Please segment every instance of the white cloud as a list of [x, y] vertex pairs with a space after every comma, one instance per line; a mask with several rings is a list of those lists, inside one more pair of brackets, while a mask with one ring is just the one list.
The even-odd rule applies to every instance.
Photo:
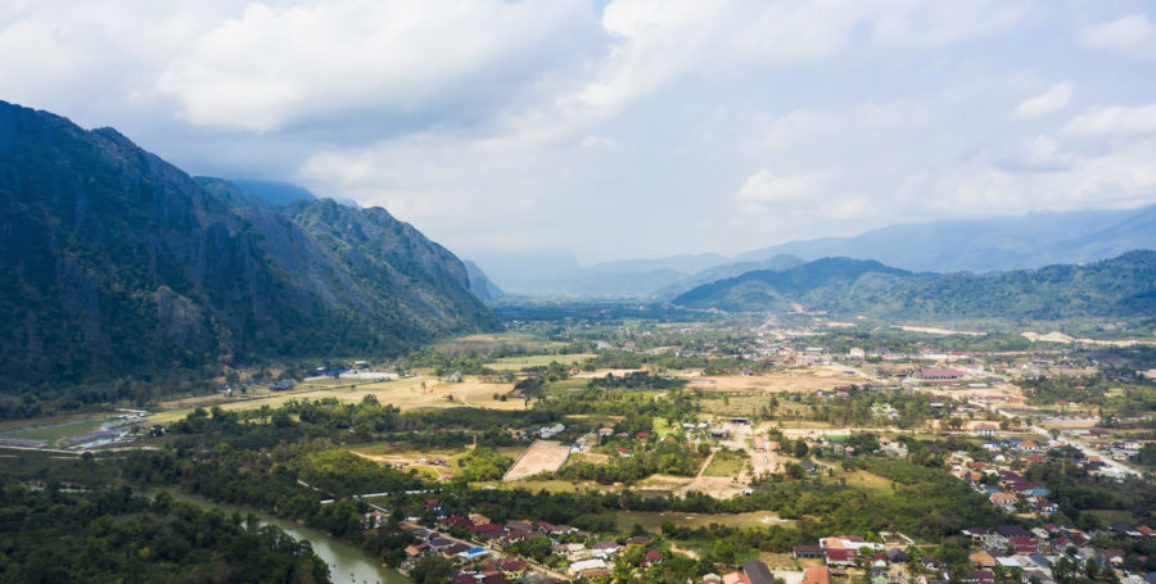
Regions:
[[1117, 54], [1140, 59], [1156, 59], [1156, 27], [1145, 14], [1130, 14], [1115, 20], [1084, 28], [1077, 35], [1078, 40], [1086, 46], [1109, 51]]
[[1020, 102], [1015, 111], [1015, 115], [1020, 118], [1032, 118], [1044, 116], [1060, 111], [1070, 105], [1073, 92], [1074, 84], [1068, 80], [1055, 85], [1045, 93], [1026, 99]]
[[742, 202], [763, 204], [791, 202], [819, 196], [828, 177], [827, 173], [815, 173], [789, 176], [777, 175], [764, 168], [749, 177], [735, 194], [735, 199]]
[[1063, 131], [1068, 134], [1081, 135], [1114, 135], [1147, 134], [1156, 133], [1156, 104], [1149, 104], [1140, 106], [1129, 107], [1125, 106], [1113, 106], [1094, 109], [1078, 116], [1072, 120], [1064, 127]]
[[[252, 3], [239, 16], [228, 19], [196, 38], [165, 70], [158, 80], [159, 91], [178, 99], [183, 114], [192, 124], [265, 132], [310, 119], [347, 115], [359, 111], [385, 111], [403, 115], [426, 111], [432, 106], [458, 105], [460, 101], [486, 99], [491, 93], [510, 98], [535, 81], [549, 63], [554, 44], [584, 27], [594, 30], [590, 10], [579, 0], [538, 3], [509, 3], [496, 0], [369, 3], [346, 0], [291, 5]], [[508, 66], [515, 57], [521, 66]]]

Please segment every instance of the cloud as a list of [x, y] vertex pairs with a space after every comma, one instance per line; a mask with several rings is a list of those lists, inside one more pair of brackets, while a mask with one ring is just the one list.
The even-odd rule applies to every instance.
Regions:
[[1090, 136], [1095, 135], [1115, 135], [1148, 134], [1156, 133], [1156, 103], [1134, 107], [1122, 106], [1116, 106], [1097, 108], [1080, 115], [1069, 122], [1062, 130], [1067, 134]]
[[1101, 49], [1136, 59], [1156, 59], [1156, 25], [1144, 14], [1130, 14], [1115, 20], [1087, 27], [1078, 32], [1077, 39], [1084, 45], [1091, 48]]
[[749, 177], [735, 194], [735, 199], [742, 202], [761, 204], [791, 202], [819, 196], [828, 177], [827, 173], [817, 173], [788, 176], [776, 175], [764, 168]]
[[266, 132], [315, 119], [327, 120], [353, 112], [388, 112], [400, 116], [422, 116], [441, 107], [467, 106], [471, 100], [502, 101], [514, 98], [565, 55], [566, 39], [582, 32], [596, 32], [592, 13], [580, 0], [561, 0], [545, 3], [510, 3], [497, 0], [370, 3], [345, 0], [290, 5], [253, 3], [238, 15], [199, 35], [159, 76], [158, 90], [178, 100], [181, 114], [193, 125]]
[[1057, 84], [1044, 93], [1021, 101], [1014, 113], [1018, 118], [1034, 118], [1048, 115], [1059, 111], [1067, 107], [1071, 102], [1074, 85], [1070, 80]]

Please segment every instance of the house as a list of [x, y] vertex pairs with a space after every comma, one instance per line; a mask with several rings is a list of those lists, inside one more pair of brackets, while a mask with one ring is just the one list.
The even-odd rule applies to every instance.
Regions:
[[955, 381], [960, 379], [964, 376], [963, 372], [954, 369], [940, 368], [928, 368], [918, 370], [911, 374], [910, 378], [922, 381]]
[[794, 546], [793, 551], [794, 557], [800, 559], [823, 559], [825, 555], [823, 549], [819, 546], [801, 545], [799, 546]]
[[998, 492], [990, 495], [991, 502], [1002, 509], [1007, 512], [1014, 512], [1018, 499], [1015, 494], [1002, 492]]
[[724, 584], [751, 584], [749, 580], [745, 574], [741, 572], [731, 572], [723, 576], [723, 580]]
[[756, 560], [747, 562], [743, 564], [743, 572], [746, 576], [750, 584], [773, 584], [774, 580], [773, 575], [765, 563]]
[[626, 548], [637, 547], [644, 547], [648, 545], [652, 541], [651, 538], [643, 536], [634, 536], [626, 540]]
[[998, 432], [998, 425], [982, 423], [974, 426], [973, 431], [980, 436], [995, 436]]
[[1106, 550], [1101, 550], [1099, 556], [1099, 561], [1106, 564], [1119, 565], [1123, 563], [1125, 559], [1125, 552], [1121, 549], [1110, 549]]
[[997, 563], [995, 559], [991, 554], [984, 552], [977, 552], [969, 555], [969, 559], [973, 565], [979, 568], [990, 568], [996, 565]]
[[826, 564], [829, 566], [837, 566], [852, 567], [856, 564], [857, 552], [855, 548], [828, 548], [826, 554]]
[[909, 560], [909, 555], [902, 548], [893, 548], [886, 551], [886, 558], [889, 563], [896, 564], [906, 564]]
[[825, 566], [815, 565], [817, 566], [809, 566], [805, 569], [804, 576], [801, 584], [829, 584], [829, 569]]
[[713, 573], [709, 573], [704, 575], [702, 580], [702, 584], [722, 584], [723, 580], [721, 576]]
[[590, 559], [572, 563], [569, 567], [570, 573], [575, 575], [592, 570], [605, 570], [607, 566], [606, 562], [601, 559]]
[[502, 536], [504, 532], [503, 527], [499, 525], [491, 523], [490, 524], [476, 525], [468, 529], [476, 536], [482, 538], [494, 538]]
[[506, 578], [512, 580], [518, 579], [524, 575], [529, 565], [527, 561], [515, 558], [507, 557], [499, 561], [496, 567], [502, 574]]
[[664, 557], [661, 551], [651, 551], [647, 552], [641, 565], [644, 569], [654, 565], [662, 563]]
[[615, 554], [621, 550], [621, 548], [617, 543], [612, 540], [602, 540], [590, 546], [590, 549], [594, 551], [597, 555], [608, 556]]

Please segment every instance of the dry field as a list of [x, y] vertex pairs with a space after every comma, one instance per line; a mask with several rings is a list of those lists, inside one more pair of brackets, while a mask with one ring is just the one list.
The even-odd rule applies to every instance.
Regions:
[[525, 408], [525, 400], [511, 397], [504, 401], [494, 398], [511, 392], [514, 385], [506, 383], [488, 383], [475, 376], [467, 376], [463, 383], [442, 383], [437, 377], [419, 376], [395, 381], [358, 384], [352, 387], [344, 383], [330, 387], [303, 384], [295, 391], [260, 394], [254, 397], [228, 398], [213, 396], [163, 403], [161, 412], [148, 417], [148, 424], [168, 423], [186, 416], [196, 406], [218, 405], [226, 411], [238, 411], [258, 409], [265, 405], [276, 409], [291, 399], [304, 400], [335, 398], [345, 402], [359, 402], [367, 395], [373, 395], [381, 404], [391, 404], [404, 411], [423, 409], [461, 407], [465, 406], [501, 410], [520, 410]]
[[526, 367], [547, 366], [554, 361], [563, 365], [569, 365], [573, 363], [580, 363], [596, 356], [594, 354], [586, 353], [584, 354], [544, 355], [532, 355], [501, 358], [496, 361], [486, 364], [486, 367], [499, 371], [518, 371]]
[[840, 385], [863, 384], [865, 377], [843, 373], [849, 368], [837, 366], [812, 366], [801, 369], [789, 369], [756, 376], [728, 376], [690, 377], [691, 382], [689, 386], [706, 392], [731, 393], [778, 393], [782, 392], [803, 393], [813, 393], [820, 390], [831, 390]]
[[618, 529], [625, 532], [630, 530], [636, 523], [649, 531], [657, 532], [666, 520], [678, 525], [693, 528], [706, 527], [713, 523], [736, 528], [745, 528], [758, 526], [767, 527], [773, 525], [791, 525], [793, 521], [781, 519], [773, 512], [761, 511], [733, 514], [705, 514], [674, 512], [620, 511], [615, 516]]
[[507, 472], [502, 480], [516, 480], [533, 476], [540, 473], [557, 471], [568, 459], [570, 452], [569, 448], [556, 441], [540, 440], [534, 442]]

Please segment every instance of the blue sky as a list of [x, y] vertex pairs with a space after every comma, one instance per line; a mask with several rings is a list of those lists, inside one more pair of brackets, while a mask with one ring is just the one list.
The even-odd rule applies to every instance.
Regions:
[[571, 249], [584, 262], [700, 252], [733, 253], [797, 239], [850, 234], [898, 222], [1096, 208], [1129, 208], [1156, 202], [1156, 17], [1152, 2], [1060, 0], [935, 0], [695, 1], [467, 0], [270, 2], [111, 0], [103, 2], [9, 1], [0, 6], [0, 99], [61, 113], [86, 127], [114, 126], [139, 143], [194, 174], [286, 180], [323, 195], [383, 206], [461, 255], [507, 250]]

